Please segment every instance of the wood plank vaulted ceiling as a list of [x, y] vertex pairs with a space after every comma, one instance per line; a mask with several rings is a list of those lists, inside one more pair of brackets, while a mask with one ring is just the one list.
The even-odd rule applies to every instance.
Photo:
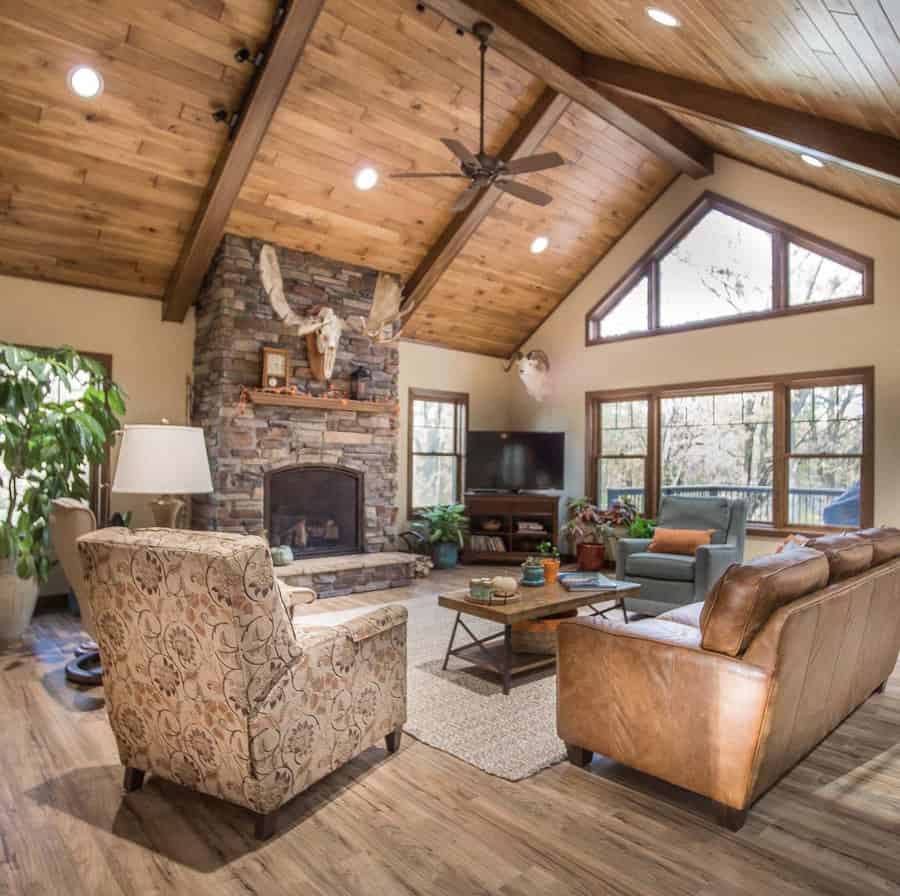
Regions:
[[[253, 66], [234, 60], [237, 49], [263, 47], [276, 13], [277, 0], [0, 0], [0, 42], [5, 43], [0, 81], [0, 272], [162, 299], [166, 295], [215, 165], [227, 145], [228, 127], [212, 120], [215, 109], [238, 110], [247, 92]], [[410, 277], [447, 241], [459, 180], [391, 181], [388, 171], [455, 170], [440, 137], [455, 137], [473, 148], [478, 142], [478, 56], [476, 43], [435, 9], [467, 25], [469, 12], [501, 20], [515, 5], [497, 0], [434, 0], [423, 14], [412, 0], [326, 0], [225, 224], [225, 230]], [[502, 195], [446, 267], [422, 293], [405, 332], [408, 337], [503, 357], [516, 349], [679, 173], [678, 154], [655, 153], [626, 121], [621, 130], [600, 116], [591, 96], [553, 101], [556, 72], [522, 55], [489, 52], [486, 140], [490, 153], [509, 146], [545, 101], [550, 111], [534, 151], [558, 151], [569, 164], [522, 180], [555, 196], [544, 209]], [[682, 28], [665, 29], [646, 18], [644, 0], [521, 0], [511, 28], [554, 28], [559, 33], [541, 38], [551, 53], [590, 52], [895, 138], [900, 135], [900, 0], [669, 0], [659, 3], [682, 20]], [[642, 98], [666, 107], [668, 125], [690, 140], [878, 210], [900, 217], [900, 183], [834, 165], [811, 170], [793, 152], [653, 96]], [[65, 76], [76, 63], [100, 69], [106, 89], [95, 101], [80, 100], [68, 90]], [[353, 189], [352, 175], [367, 163], [383, 174], [377, 187], [366, 194]], [[542, 233], [551, 239], [547, 252], [532, 256], [528, 246]]]

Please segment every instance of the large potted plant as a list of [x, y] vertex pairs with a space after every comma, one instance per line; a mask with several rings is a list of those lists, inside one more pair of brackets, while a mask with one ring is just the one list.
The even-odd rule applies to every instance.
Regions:
[[586, 497], [570, 500], [568, 506], [569, 518], [563, 529], [564, 533], [571, 538], [576, 545], [576, 552], [579, 570], [584, 571], [597, 571], [603, 568], [605, 557], [605, 552], [603, 540], [605, 523], [603, 512]]
[[68, 348], [45, 353], [0, 344], [0, 643], [18, 640], [29, 624], [36, 602], [39, 584], [46, 579], [52, 564], [49, 525], [51, 502], [57, 497], [89, 498], [89, 467], [104, 460], [106, 446], [119, 426], [119, 417], [125, 410], [122, 394], [98, 363]]
[[438, 505], [427, 509], [421, 514], [428, 525], [429, 537], [432, 547], [432, 559], [436, 569], [449, 569], [458, 565], [459, 551], [464, 545], [465, 534], [468, 530], [469, 521], [465, 514], [465, 506], [460, 504]]

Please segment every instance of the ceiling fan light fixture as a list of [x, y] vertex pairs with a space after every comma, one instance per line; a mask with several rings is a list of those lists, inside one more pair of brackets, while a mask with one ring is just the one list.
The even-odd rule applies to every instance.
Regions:
[[361, 191], [367, 191], [371, 189], [377, 184], [379, 177], [377, 170], [371, 167], [365, 167], [357, 171], [354, 177], [354, 184], [357, 189]]
[[803, 152], [800, 156], [802, 161], [811, 166], [817, 168], [824, 168], [825, 164], [819, 158]]
[[531, 253], [536, 255], [544, 252], [549, 247], [549, 237], [542, 235], [535, 238], [530, 245], [530, 249]]
[[87, 65], [77, 65], [70, 70], [67, 77], [67, 82], [70, 90], [82, 99], [94, 99], [102, 93], [104, 84], [103, 79], [99, 72]]
[[646, 7], [646, 14], [654, 21], [666, 27], [673, 28], [680, 27], [681, 23], [679, 19], [673, 15], [661, 9], [654, 7]]

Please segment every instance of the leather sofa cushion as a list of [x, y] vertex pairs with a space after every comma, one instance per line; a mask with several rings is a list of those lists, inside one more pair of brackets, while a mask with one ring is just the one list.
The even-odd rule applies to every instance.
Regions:
[[632, 576], [674, 581], [694, 582], [695, 576], [696, 557], [686, 555], [640, 552], [629, 556], [626, 562], [626, 574]]
[[699, 546], [710, 544], [712, 535], [714, 530], [674, 529], [660, 528], [656, 529], [652, 540], [648, 548], [648, 552], [694, 556]]
[[871, 541], [852, 534], [842, 535], [836, 534], [821, 536], [808, 542], [805, 547], [823, 552], [828, 560], [830, 570], [829, 582], [835, 583], [859, 574], [873, 566], [874, 547]]
[[707, 597], [700, 618], [702, 648], [731, 656], [740, 656], [774, 611], [780, 607], [826, 586], [829, 581], [829, 561], [822, 552], [804, 547], [783, 553], [763, 556], [744, 564], [735, 564], [728, 569]]
[[676, 496], [664, 496], [661, 501], [657, 525], [663, 528], [675, 528], [705, 530], [709, 529], [713, 530], [711, 541], [714, 544], [721, 544], [726, 542], [731, 516], [731, 502], [727, 499], [696, 498]]
[[878, 566], [900, 556], [900, 529], [884, 527], [861, 530], [854, 534], [871, 543], [873, 547], [873, 555], [872, 566]]

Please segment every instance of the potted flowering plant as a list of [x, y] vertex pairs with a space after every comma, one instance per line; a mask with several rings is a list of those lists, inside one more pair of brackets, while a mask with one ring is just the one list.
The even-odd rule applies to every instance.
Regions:
[[572, 500], [568, 503], [569, 519], [562, 530], [576, 543], [576, 552], [579, 570], [584, 571], [597, 571], [603, 568], [605, 558], [604, 537], [605, 528], [604, 513], [586, 497]]
[[544, 570], [546, 584], [551, 584], [557, 582], [560, 566], [560, 558], [559, 551], [556, 545], [549, 541], [544, 541], [538, 547]]
[[631, 534], [630, 530], [640, 516], [630, 497], [626, 496], [622, 499], [614, 501], [607, 510], [602, 512], [604, 527], [604, 540], [607, 554], [614, 563], [617, 556], [617, 546], [619, 539], [627, 537]]

